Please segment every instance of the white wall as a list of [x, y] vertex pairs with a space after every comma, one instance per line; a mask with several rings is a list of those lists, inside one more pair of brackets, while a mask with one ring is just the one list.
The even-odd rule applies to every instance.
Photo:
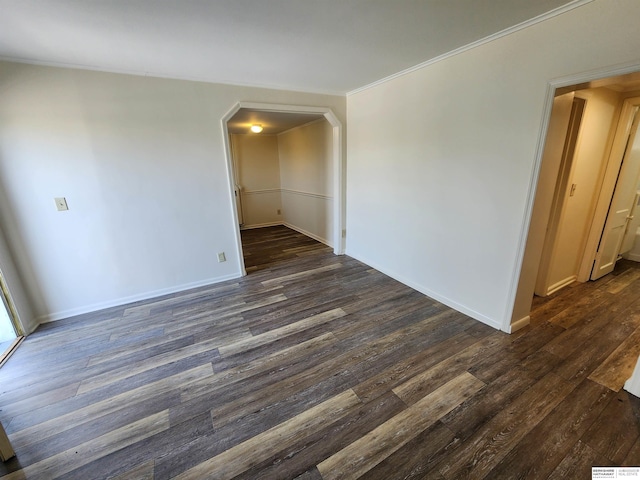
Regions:
[[[0, 217], [14, 260], [32, 300], [35, 315], [42, 320], [59, 318], [137, 299], [240, 276], [240, 265], [220, 119], [239, 101], [330, 107], [343, 122], [345, 117], [345, 99], [340, 97], [26, 65], [2, 62], [0, 68], [0, 185], [8, 198], [0, 207]], [[70, 211], [56, 212], [53, 197], [66, 196]], [[218, 264], [216, 253], [226, 251], [228, 262]]]
[[328, 245], [333, 246], [333, 164], [332, 149], [333, 135], [331, 125], [324, 119], [287, 131], [277, 136], [280, 159], [280, 179], [282, 194], [283, 217], [285, 224]]
[[[9, 296], [15, 310], [16, 320], [23, 333], [28, 334], [32, 332], [38, 325], [31, 306], [31, 301], [24, 286], [22, 279], [17, 270], [13, 260], [13, 256], [10, 251], [2, 229], [0, 229], [0, 271], [5, 281]], [[0, 309], [4, 310], [4, 306], [0, 304]]]
[[512, 319], [514, 286], [518, 281], [534, 168], [540, 140], [545, 137], [542, 128], [548, 83], [554, 79], [617, 64], [640, 63], [640, 37], [637, 33], [640, 3], [635, 0], [597, 0], [569, 12], [348, 97], [347, 172], [347, 253], [486, 323], [498, 327]]
[[282, 215], [277, 212], [282, 210], [280, 183], [280, 172], [278, 146], [278, 137], [274, 135], [254, 134], [233, 134], [231, 138], [237, 171], [237, 181], [241, 189], [243, 220], [243, 227], [251, 228], [282, 224]]

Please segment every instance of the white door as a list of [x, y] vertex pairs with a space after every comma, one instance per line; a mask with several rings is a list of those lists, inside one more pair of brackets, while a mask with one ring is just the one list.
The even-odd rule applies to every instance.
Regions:
[[232, 171], [234, 179], [233, 183], [234, 187], [234, 196], [237, 216], [239, 225], [241, 228], [244, 224], [242, 202], [242, 187], [237, 183], [239, 179], [239, 174], [236, 153], [236, 135], [229, 135], [229, 145], [232, 164]]
[[633, 209], [631, 214], [632, 218], [629, 222], [627, 226], [627, 230], [625, 234], [620, 252], [622, 254], [629, 252], [633, 248], [636, 238], [636, 232], [640, 226], [640, 189], [636, 194], [634, 201]]
[[239, 226], [243, 226], [244, 222], [243, 217], [242, 200], [242, 196], [241, 187], [235, 183], [234, 187], [234, 191], [237, 213]]
[[637, 105], [634, 109], [634, 115], [615, 189], [596, 256], [591, 276], [592, 281], [612, 272], [618, 259], [628, 224], [631, 219], [640, 171], [640, 135], [638, 135], [638, 124], [640, 120], [639, 108]]

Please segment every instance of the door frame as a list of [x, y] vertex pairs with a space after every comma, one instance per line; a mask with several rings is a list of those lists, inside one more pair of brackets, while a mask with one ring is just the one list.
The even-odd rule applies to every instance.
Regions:
[[574, 172], [577, 149], [579, 142], [583, 119], [587, 100], [578, 96], [571, 92], [573, 98], [569, 123], [565, 134], [558, 137], [563, 138], [564, 146], [560, 160], [558, 176], [554, 189], [554, 197], [551, 205], [550, 216], [544, 241], [534, 294], [541, 296], [546, 296], [574, 281], [576, 277], [572, 276], [571, 280], [564, 279], [559, 283], [551, 284], [550, 276], [552, 267], [556, 261], [558, 240], [566, 215], [567, 203], [569, 199], [567, 188]]
[[556, 92], [567, 87], [640, 71], [640, 63], [635, 63], [614, 67], [609, 67], [551, 80], [547, 85], [541, 124], [536, 147], [536, 152], [527, 195], [511, 283], [507, 300], [507, 308], [501, 326], [501, 330], [512, 333], [530, 324], [530, 314], [535, 285], [542, 254], [543, 243], [539, 241], [540, 231], [532, 231], [538, 228], [546, 229], [550, 213], [549, 209], [538, 209], [534, 212], [534, 202], [551, 204], [553, 192], [544, 192], [549, 198], [538, 198], [538, 185], [544, 181], [556, 181], [558, 176], [558, 168], [552, 169], [545, 173], [545, 178], [541, 178], [542, 158], [549, 127], [552, 107]]
[[25, 332], [24, 328], [19, 318], [17, 311], [4, 276], [0, 270], [0, 308], [5, 308], [8, 317], [17, 338], [24, 336]]
[[222, 117], [221, 121], [229, 187], [229, 195], [237, 247], [239, 266], [240, 264], [243, 277], [246, 273], [240, 231], [238, 220], [235, 192], [236, 181], [234, 163], [231, 146], [231, 141], [227, 123], [241, 108], [269, 112], [322, 114], [332, 127], [333, 190], [334, 194], [333, 203], [333, 235], [334, 253], [339, 256], [345, 253], [346, 232], [345, 227], [345, 199], [346, 195], [344, 179], [343, 142], [343, 125], [330, 108], [324, 107], [246, 102], [238, 102]]

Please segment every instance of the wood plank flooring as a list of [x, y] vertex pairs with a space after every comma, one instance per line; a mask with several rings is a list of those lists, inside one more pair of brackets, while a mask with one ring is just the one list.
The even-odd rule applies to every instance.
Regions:
[[248, 277], [207, 287], [42, 325], [0, 369], [0, 417], [18, 456], [0, 466], [1, 479], [289, 479], [312, 480], [347, 479], [589, 479], [592, 465], [640, 465], [640, 400], [620, 390], [640, 354], [640, 265], [621, 260], [614, 273], [597, 282], [573, 285], [547, 298], [535, 298], [531, 325], [512, 335], [503, 334], [448, 308], [347, 256], [334, 256], [329, 248], [282, 226], [242, 232]]

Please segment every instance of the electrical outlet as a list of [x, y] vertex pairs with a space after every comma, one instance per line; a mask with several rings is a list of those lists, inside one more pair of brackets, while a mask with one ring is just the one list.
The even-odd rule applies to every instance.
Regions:
[[66, 198], [62, 197], [58, 197], [54, 198], [56, 205], [57, 210], [60, 211], [65, 211], [69, 209], [66, 200]]
[[277, 215], [281, 215], [281, 209], [277, 209]]
[[221, 263], [226, 261], [226, 257], [224, 252], [220, 252], [219, 254], [218, 252], [218, 262]]

